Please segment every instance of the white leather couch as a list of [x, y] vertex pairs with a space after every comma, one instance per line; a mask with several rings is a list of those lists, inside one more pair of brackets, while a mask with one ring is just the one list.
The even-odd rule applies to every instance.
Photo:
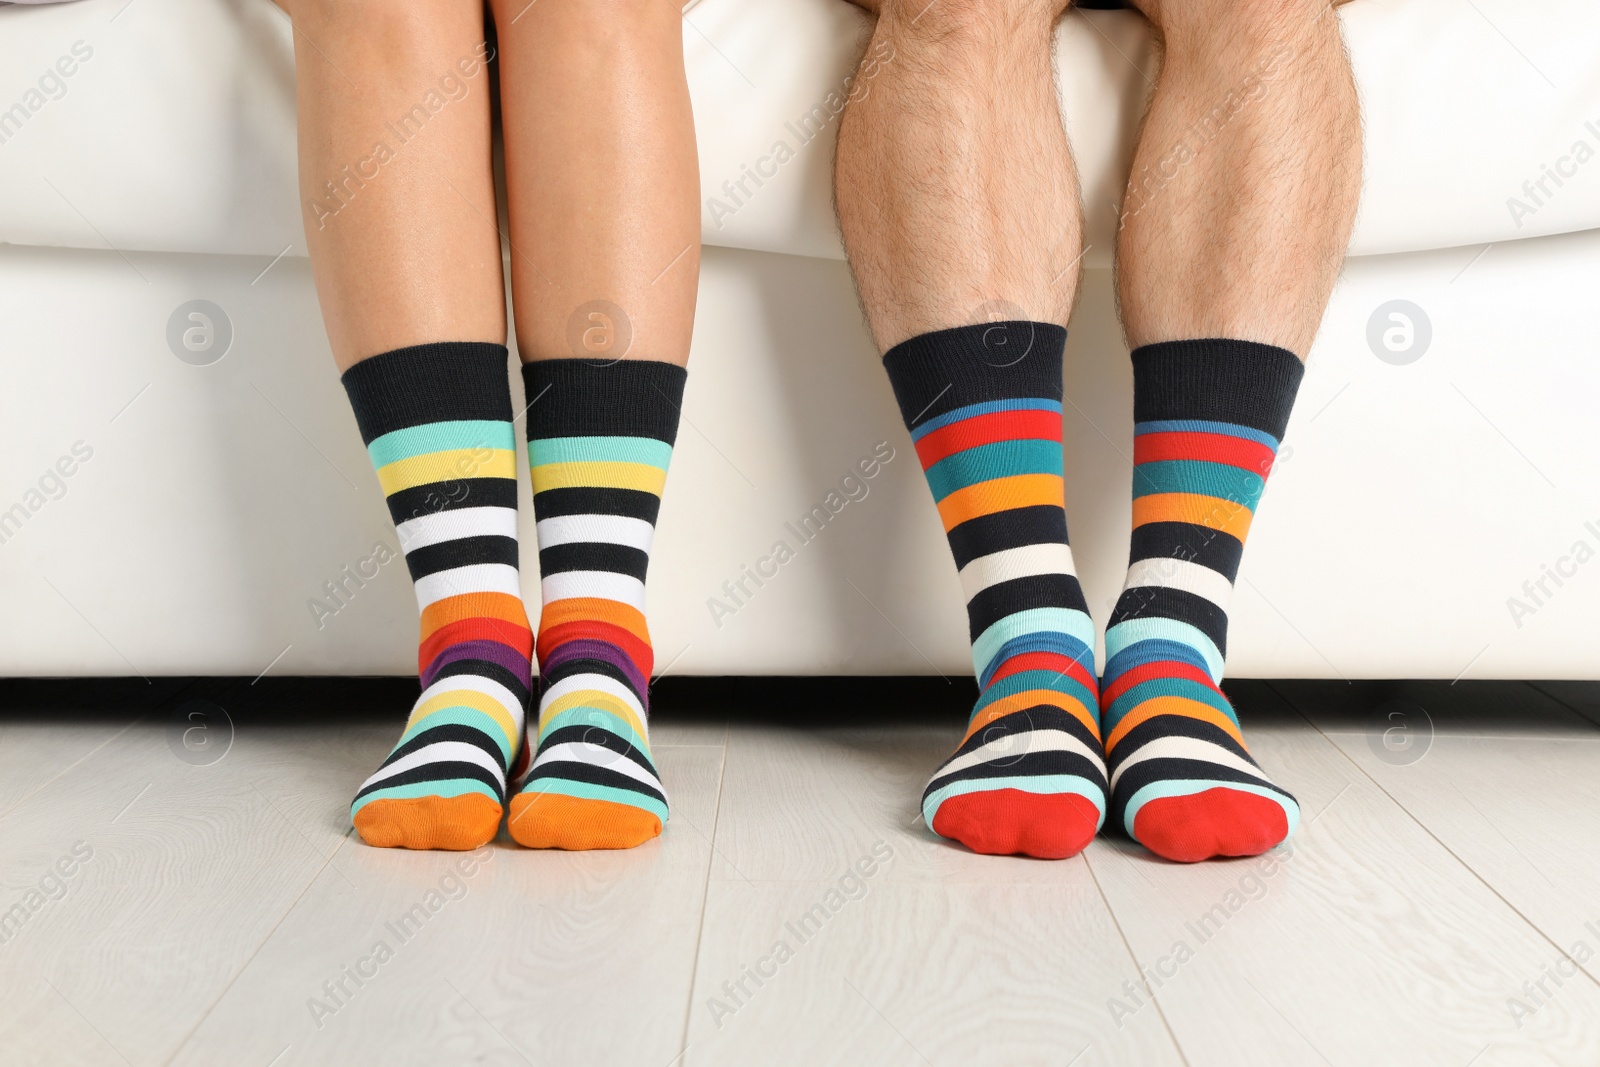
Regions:
[[[0, 401], [0, 674], [35, 675], [405, 673], [414, 669], [415, 613], [402, 563], [371, 561], [393, 535], [325, 344], [304, 250], [294, 179], [293, 74], [288, 21], [268, 0], [86, 0], [82, 3], [0, 9], [0, 337], [7, 369]], [[1366, 110], [1366, 186], [1350, 259], [1328, 314], [1239, 582], [1229, 668], [1235, 676], [1600, 678], [1600, 338], [1600, 9], [1590, 0], [1361, 0], [1341, 10]], [[650, 592], [659, 665], [672, 673], [964, 673], [970, 670], [957, 579], [853, 295], [828, 201], [835, 102], [862, 46], [863, 16], [840, 0], [702, 0], [686, 11], [684, 35], [699, 132], [707, 246], [686, 417], [663, 511]], [[1091, 610], [1103, 622], [1120, 584], [1129, 521], [1130, 375], [1113, 312], [1108, 267], [1115, 210], [1153, 61], [1146, 28], [1131, 12], [1071, 13], [1059, 29], [1062, 110], [1080, 161], [1091, 249], [1067, 357], [1068, 507]], [[829, 493], [875, 448], [894, 456], [854, 499]], [[782, 539], [795, 557], [758, 584], [746, 576]], [[792, 530], [817, 504], [839, 508], [804, 545]], [[536, 554], [528, 548], [524, 585], [537, 598]], [[207, 321], [187, 317], [196, 299], [222, 309]], [[794, 158], [771, 163], [780, 140]]]

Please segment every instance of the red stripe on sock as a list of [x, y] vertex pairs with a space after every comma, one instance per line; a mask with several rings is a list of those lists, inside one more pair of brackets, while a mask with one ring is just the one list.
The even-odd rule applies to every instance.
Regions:
[[1061, 413], [1041, 410], [996, 411], [970, 417], [933, 431], [919, 439], [915, 446], [924, 471], [940, 460], [968, 448], [1010, 440], [1029, 439], [1062, 440], [1062, 418]]
[[1128, 670], [1107, 686], [1101, 697], [1102, 706], [1108, 706], [1130, 688], [1143, 682], [1158, 679], [1180, 678], [1197, 682], [1222, 696], [1221, 691], [1207, 672], [1190, 664], [1179, 661], [1155, 661]]
[[528, 627], [518, 627], [504, 620], [489, 618], [470, 618], [456, 621], [441, 627], [419, 645], [419, 661], [423, 673], [441, 652], [454, 645], [471, 640], [489, 640], [505, 645], [525, 657], [531, 657], [533, 648], [533, 633]]
[[1042, 652], [1029, 652], [1010, 657], [992, 676], [988, 684], [992, 685], [1009, 676], [1026, 671], [1035, 670], [1051, 671], [1074, 679], [1087, 688], [1092, 695], [1098, 691], [1095, 677], [1078, 661], [1058, 653]]
[[540, 662], [548, 659], [556, 647], [577, 640], [597, 640], [611, 644], [626, 654], [644, 678], [650, 678], [653, 668], [653, 651], [649, 643], [643, 641], [628, 630], [610, 623], [594, 620], [572, 620], [541, 630], [537, 644]]
[[1151, 462], [1177, 460], [1199, 460], [1220, 463], [1252, 471], [1265, 477], [1270, 471], [1274, 460], [1274, 451], [1260, 442], [1228, 435], [1200, 432], [1156, 432], [1135, 436], [1135, 465]]

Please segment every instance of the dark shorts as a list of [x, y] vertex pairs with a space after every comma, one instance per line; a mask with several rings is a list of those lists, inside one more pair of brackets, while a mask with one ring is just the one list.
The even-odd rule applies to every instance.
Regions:
[[1122, 0], [1078, 0], [1073, 6], [1083, 9], [1099, 10], [1112, 9], [1127, 9], [1130, 5]]

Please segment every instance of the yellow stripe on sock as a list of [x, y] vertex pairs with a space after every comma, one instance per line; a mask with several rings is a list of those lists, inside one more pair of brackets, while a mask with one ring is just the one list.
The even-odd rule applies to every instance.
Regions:
[[666, 470], [650, 464], [623, 462], [591, 461], [574, 461], [543, 464], [532, 467], [531, 474], [534, 493], [563, 488], [586, 487], [641, 490], [658, 496], [662, 494], [666, 477]]
[[516, 478], [516, 451], [508, 449], [479, 448], [442, 451], [417, 456], [391, 463], [376, 470], [383, 491], [386, 496], [418, 486], [470, 478]]
[[563, 696], [540, 709], [540, 731], [550, 719], [574, 707], [590, 707], [609, 712], [629, 725], [640, 738], [646, 737], [646, 728], [632, 708], [621, 700], [602, 690], [577, 690]]
[[1133, 528], [1150, 523], [1165, 522], [1179, 522], [1199, 525], [1231, 535], [1241, 541], [1245, 539], [1251, 525], [1253, 514], [1249, 507], [1226, 499], [1194, 493], [1162, 493], [1136, 497], [1133, 502]]
[[492, 697], [476, 690], [460, 689], [441, 693], [415, 707], [407, 723], [406, 732], [410, 732], [416, 725], [434, 713], [451, 708], [464, 707], [478, 711], [488, 716], [502, 728], [509, 747], [514, 750], [520, 740], [514, 723], [509, 713]]

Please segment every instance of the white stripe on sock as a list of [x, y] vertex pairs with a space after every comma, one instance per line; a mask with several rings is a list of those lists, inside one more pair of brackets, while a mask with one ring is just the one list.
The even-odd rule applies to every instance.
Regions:
[[542, 548], [574, 543], [605, 543], [623, 545], [647, 552], [651, 549], [654, 527], [645, 520], [624, 516], [600, 514], [580, 514], [543, 519], [537, 523], [538, 544]]
[[645, 604], [645, 584], [630, 576], [608, 571], [569, 571], [548, 575], [541, 580], [542, 601], [546, 605], [562, 600], [576, 598], [598, 598], [626, 603], [643, 613]]
[[1155, 739], [1140, 747], [1134, 755], [1118, 766], [1111, 779], [1113, 787], [1128, 769], [1148, 759], [1180, 759], [1200, 761], [1232, 769], [1246, 774], [1264, 783], [1271, 784], [1260, 768], [1241, 758], [1233, 752], [1210, 741], [1182, 736], [1169, 736]]
[[985, 588], [1016, 578], [1050, 574], [1076, 575], [1070, 546], [1060, 543], [1043, 543], [1004, 550], [971, 560], [959, 571], [965, 597], [969, 601]]
[[1201, 597], [1226, 611], [1230, 602], [1233, 587], [1224, 574], [1192, 561], [1172, 558], [1151, 558], [1137, 561], [1129, 567], [1124, 589], [1156, 587], [1182, 590]]
[[543, 717], [543, 709], [576, 691], [598, 691], [613, 697], [627, 705], [638, 717], [641, 722], [645, 721], [646, 715], [639, 700], [629, 687], [609, 676], [595, 673], [585, 673], [569, 676], [548, 687], [540, 701], [541, 721]]
[[505, 775], [500, 766], [488, 752], [478, 746], [459, 741], [440, 741], [426, 746], [378, 770], [363, 784], [362, 789], [413, 769], [443, 762], [471, 763], [489, 770], [501, 787], [505, 787]]
[[520, 597], [521, 589], [517, 568], [504, 564], [473, 564], [426, 575], [415, 583], [419, 611], [438, 601], [454, 596], [473, 593], [500, 593]]
[[517, 511], [513, 508], [483, 506], [431, 513], [413, 518], [399, 524], [396, 528], [402, 552], [408, 553], [416, 549], [471, 536], [503, 536], [515, 539], [517, 535]]
[[[498, 704], [508, 715], [519, 732], [523, 724], [524, 711], [520, 701], [509, 689], [494, 680], [477, 675], [457, 674], [439, 678], [422, 693], [417, 703], [420, 705], [440, 695], [453, 692], [469, 691], [487, 696]], [[513, 744], [518, 740], [512, 737]]]
[[613, 749], [600, 745], [581, 742], [568, 742], [549, 747], [539, 754], [529, 772], [535, 771], [553, 762], [574, 762], [615, 771], [660, 791], [662, 787], [658, 779], [633, 759]]
[[993, 762], [1015, 761], [1028, 754], [1055, 751], [1072, 752], [1083, 756], [1098, 767], [1103, 765], [1101, 756], [1072, 734], [1052, 729], [1009, 734], [989, 742], [980, 747], [950, 761], [935, 772], [935, 779], [976, 766]]

